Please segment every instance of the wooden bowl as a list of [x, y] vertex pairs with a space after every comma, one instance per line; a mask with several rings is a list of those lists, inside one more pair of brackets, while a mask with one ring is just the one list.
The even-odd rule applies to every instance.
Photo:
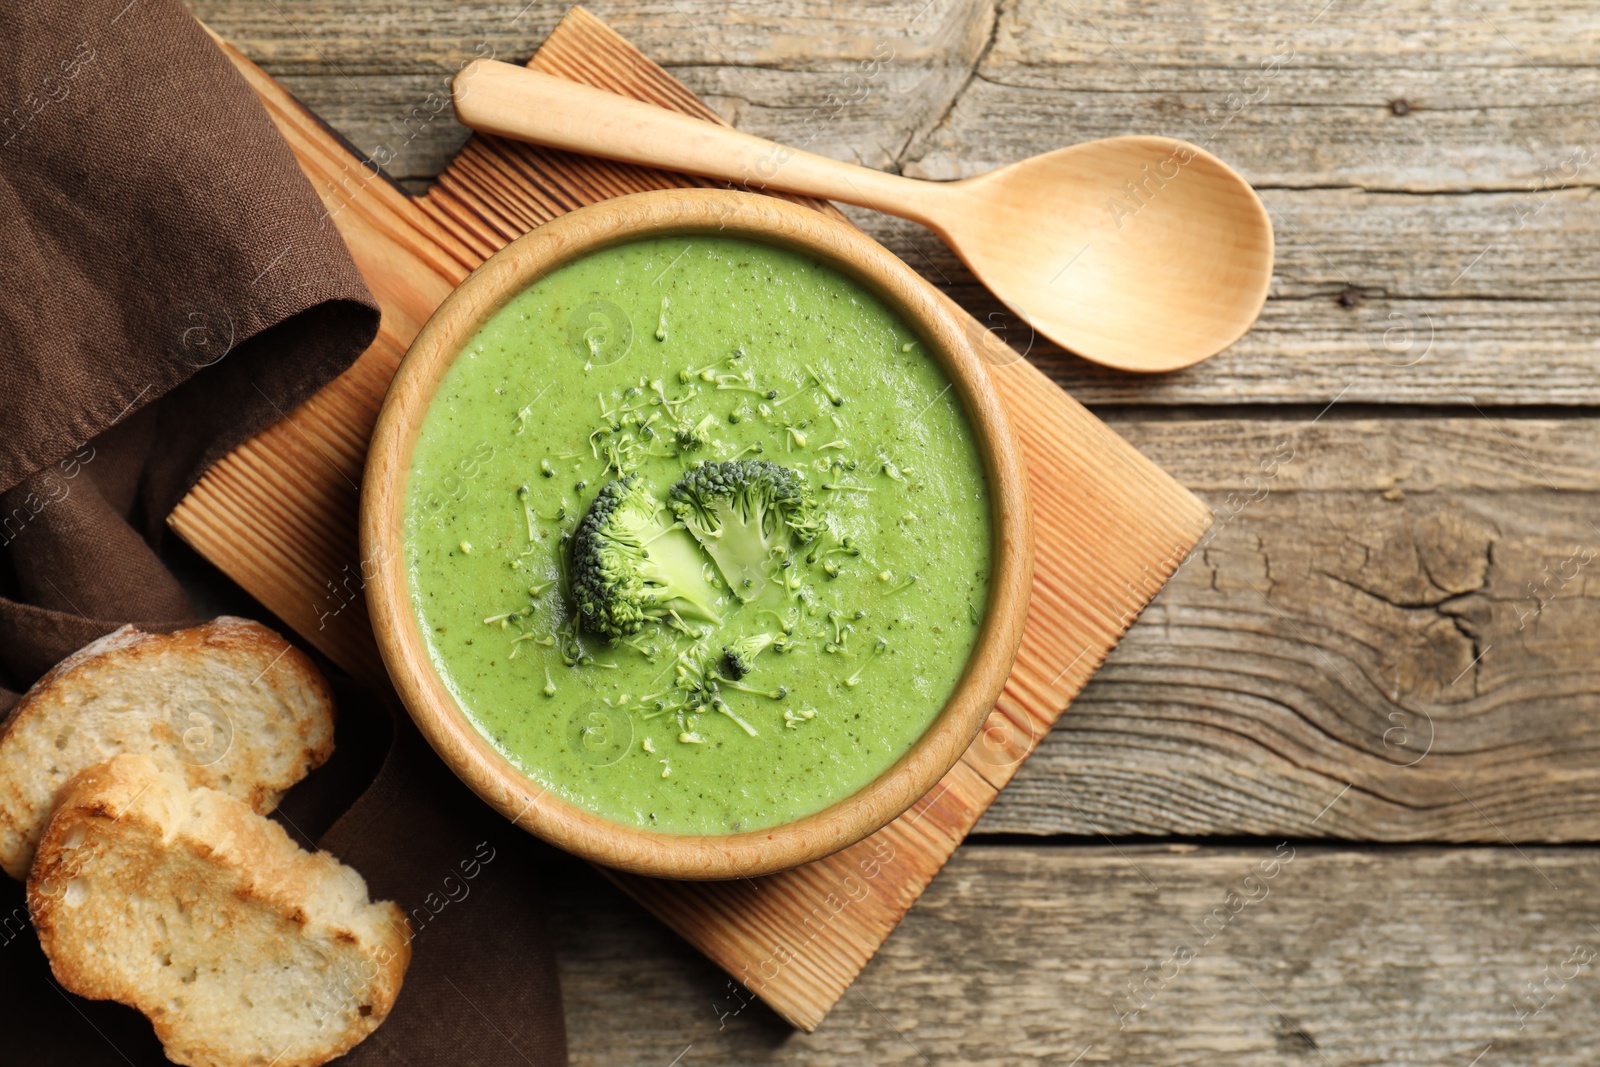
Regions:
[[[809, 862], [848, 846], [886, 825], [932, 789], [969, 746], [1000, 693], [1017, 653], [1031, 586], [1031, 518], [1020, 451], [987, 373], [960, 324], [935, 291], [896, 257], [855, 229], [807, 208], [767, 196], [719, 190], [665, 190], [615, 198], [570, 212], [518, 239], [486, 261], [445, 300], [416, 337], [389, 389], [370, 445], [361, 500], [361, 551], [373, 576], [365, 587], [376, 638], [391, 678], [419, 728], [446, 763], [478, 795], [518, 825], [570, 852], [607, 866], [647, 875], [687, 879], [724, 879], [770, 873]], [[515, 768], [470, 722], [433, 668], [407, 587], [402, 518], [413, 447], [430, 400], [459, 352], [497, 310], [540, 277], [591, 252], [642, 238], [689, 233], [741, 237], [793, 250], [829, 265], [866, 286], [909, 324], [953, 384], [982, 454], [992, 507], [991, 578], [985, 613], [965, 670], [940, 714], [905, 754], [873, 783], [819, 812], [769, 829], [721, 835], [670, 834], [617, 823], [560, 800]]]

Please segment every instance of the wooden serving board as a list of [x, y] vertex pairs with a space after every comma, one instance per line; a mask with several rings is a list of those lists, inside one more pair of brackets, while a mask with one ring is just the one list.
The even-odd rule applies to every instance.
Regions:
[[[1036, 575], [1021, 654], [988, 726], [939, 787], [886, 829], [837, 855], [779, 875], [724, 883], [675, 883], [609, 873], [625, 890], [793, 1024], [808, 1031], [818, 1025], [1034, 747], [1208, 526], [1209, 509], [1025, 362], [1006, 349], [990, 368], [1027, 455], [1036, 530]], [[413, 337], [440, 301], [483, 259], [523, 232], [575, 207], [625, 193], [711, 182], [478, 136], [468, 143], [425, 197], [410, 198], [354, 153], [257, 66], [227, 48], [289, 142], [383, 308], [379, 337], [352, 368], [298, 409], [212, 467], [168, 520], [178, 534], [343, 668], [380, 683], [387, 680], [368, 625], [356, 539], [357, 500], [366, 444], [389, 379]], [[690, 92], [589, 13], [574, 7], [528, 64], [537, 69], [718, 122], [717, 116]], [[958, 309], [978, 337], [983, 328]]]

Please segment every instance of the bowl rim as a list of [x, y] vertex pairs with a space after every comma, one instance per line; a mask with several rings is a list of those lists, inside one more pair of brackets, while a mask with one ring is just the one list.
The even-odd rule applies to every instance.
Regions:
[[[783, 199], [732, 190], [674, 189], [627, 195], [573, 210], [514, 240], [484, 262], [443, 301], [416, 336], [389, 386], [370, 442], [361, 493], [359, 531], [368, 608], [382, 658], [402, 702], [435, 751], [466, 785], [514, 824], [582, 858], [635, 874], [695, 880], [749, 877], [788, 869], [844, 849], [887, 825], [935, 787], [967, 750], [1001, 693], [1020, 645], [1032, 576], [1032, 523], [1022, 456], [1003, 406], [971, 341], [939, 293], [898, 258], [851, 225]], [[403, 539], [404, 504], [412, 450], [435, 391], [466, 344], [502, 305], [544, 276], [592, 252], [646, 238], [689, 234], [718, 235], [772, 244], [812, 257], [862, 284], [903, 318], [944, 372], [964, 409], [982, 460], [990, 496], [991, 570], [984, 615], [963, 671], [943, 708], [909, 749], [873, 781], [815, 813], [769, 828], [722, 835], [666, 833], [612, 821], [563, 799], [514, 766], [472, 723], [434, 668], [411, 604]]]

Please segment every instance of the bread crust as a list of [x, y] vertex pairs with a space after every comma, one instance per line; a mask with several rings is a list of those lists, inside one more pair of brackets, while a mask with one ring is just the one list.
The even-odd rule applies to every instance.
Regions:
[[169, 1059], [193, 1067], [314, 1067], [347, 1052], [380, 1025], [395, 1004], [410, 957], [410, 927], [398, 904], [369, 902], [361, 876], [326, 853], [305, 853], [278, 825], [231, 796], [186, 785], [182, 777], [146, 756], [122, 755], [78, 773], [68, 785], [43, 836], [28, 884], [28, 904], [37, 935], [60, 985], [82, 996], [125, 1003], [149, 1017]]
[[[309, 657], [267, 627], [247, 619], [224, 616], [200, 626], [161, 635], [126, 625], [67, 657], [29, 689], [0, 726], [0, 868], [19, 880], [26, 876], [40, 832], [65, 781], [84, 766], [128, 749], [180, 767], [189, 785], [214, 787], [239, 797], [260, 813], [271, 812], [284, 792], [330, 756], [334, 745], [334, 703], [328, 685]], [[74, 731], [101, 731], [87, 739]]]

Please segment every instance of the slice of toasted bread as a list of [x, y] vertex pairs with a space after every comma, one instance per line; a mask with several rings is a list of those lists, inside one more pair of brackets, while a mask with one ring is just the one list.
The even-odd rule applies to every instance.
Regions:
[[126, 626], [70, 655], [26, 693], [0, 728], [0, 868], [19, 880], [26, 877], [38, 838], [54, 807], [58, 791], [77, 771], [123, 752], [140, 753], [181, 769], [189, 785], [211, 787], [243, 799], [259, 812], [272, 811], [284, 791], [328, 758], [334, 746], [333, 702], [327, 685], [310, 659], [270, 629], [250, 620], [223, 616], [205, 625], [168, 634], [151, 634]]
[[396, 1000], [410, 956], [408, 921], [395, 903], [370, 903], [362, 877], [327, 853], [306, 853], [276, 824], [225, 793], [187, 786], [182, 777], [145, 756], [123, 755], [80, 772], [68, 785], [43, 836], [28, 884], [29, 909], [42, 946], [60, 985], [87, 998], [116, 1000], [149, 1016], [170, 1060], [193, 1067], [302, 1067], [324, 1063], [357, 1045], [383, 1021]]

